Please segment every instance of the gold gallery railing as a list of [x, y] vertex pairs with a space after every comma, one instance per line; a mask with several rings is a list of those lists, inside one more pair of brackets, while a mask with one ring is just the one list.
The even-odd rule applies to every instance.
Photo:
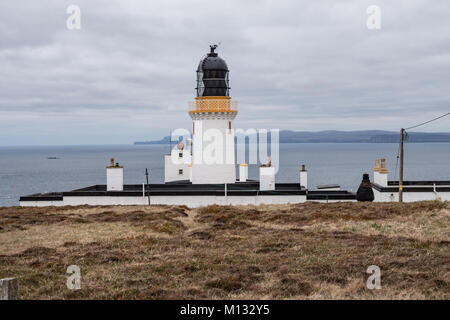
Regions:
[[237, 101], [232, 100], [228, 99], [208, 99], [202, 100], [197, 100], [189, 102], [189, 112], [237, 112]]

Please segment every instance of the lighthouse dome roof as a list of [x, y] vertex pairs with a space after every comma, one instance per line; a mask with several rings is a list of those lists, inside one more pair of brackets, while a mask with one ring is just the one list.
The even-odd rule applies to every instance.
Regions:
[[214, 97], [229, 96], [229, 71], [226, 62], [218, 56], [218, 54], [214, 51], [217, 47], [217, 45], [210, 45], [211, 52], [207, 54], [207, 56], [200, 61], [197, 71], [197, 96], [200, 97], [212, 96]]
[[208, 56], [201, 60], [198, 67], [197, 71], [217, 70], [224, 71], [228, 71], [228, 67], [225, 61], [221, 58], [217, 56], [210, 56], [208, 53]]
[[229, 71], [226, 63], [223, 59], [219, 57], [217, 53], [214, 52], [217, 46], [211, 46], [211, 52], [207, 54], [207, 56], [200, 61], [197, 71], [199, 72], [212, 70], [223, 71]]

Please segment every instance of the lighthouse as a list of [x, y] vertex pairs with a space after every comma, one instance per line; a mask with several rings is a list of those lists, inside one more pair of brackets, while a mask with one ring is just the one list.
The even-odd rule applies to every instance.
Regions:
[[234, 138], [234, 130], [233, 121], [237, 114], [237, 103], [231, 99], [229, 92], [229, 70], [225, 61], [216, 54], [217, 45], [212, 45], [208, 54], [200, 62], [197, 69], [197, 83], [195, 100], [189, 103], [189, 114], [193, 121], [192, 136], [192, 153], [191, 180], [193, 184], [236, 183], [236, 178]]
[[[178, 138], [178, 143], [164, 156], [165, 166], [165, 174], [164, 183], [153, 183], [146, 180], [146, 184], [123, 184], [123, 168], [111, 158], [110, 166], [106, 167], [106, 185], [93, 185], [71, 191], [61, 192], [40, 193], [20, 197], [20, 206], [121, 205], [185, 205], [191, 208], [212, 205], [246, 205], [302, 203], [308, 201], [323, 202], [358, 201], [357, 194], [343, 190], [334, 190], [320, 187], [316, 190], [308, 190], [308, 174], [305, 165], [301, 165], [300, 179], [295, 182], [275, 182], [276, 168], [271, 161], [259, 166], [259, 181], [249, 179], [249, 168], [247, 163], [239, 163], [239, 181], [236, 181], [234, 130], [233, 122], [238, 112], [236, 102], [230, 98], [229, 71], [227, 64], [216, 52], [218, 46], [212, 45], [209, 52], [200, 62], [197, 69], [197, 78], [196, 97], [189, 105], [189, 114], [193, 122], [192, 136], [188, 130], [181, 128], [170, 136]], [[450, 181], [409, 181], [403, 190], [405, 201], [436, 200], [450, 200]], [[392, 201], [399, 197], [398, 181], [388, 181], [385, 159], [381, 159], [381, 169], [377, 159], [374, 171], [374, 182], [368, 184], [368, 192], [373, 191], [372, 200], [379, 201]]]

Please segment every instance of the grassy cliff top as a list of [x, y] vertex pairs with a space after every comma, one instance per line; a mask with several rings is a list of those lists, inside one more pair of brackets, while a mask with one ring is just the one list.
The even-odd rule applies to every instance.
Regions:
[[[0, 208], [0, 278], [18, 277], [21, 299], [266, 299], [379, 299], [383, 298], [416, 299], [450, 299], [450, 293], [450, 204], [441, 202], [419, 202], [406, 204], [392, 203], [351, 203], [244, 206], [214, 206], [192, 209], [182, 206], [97, 206], [30, 208]], [[81, 269], [81, 290], [71, 291], [66, 288], [66, 270], [69, 265], [78, 265]], [[381, 290], [366, 289], [366, 268], [374, 264], [381, 268]]]

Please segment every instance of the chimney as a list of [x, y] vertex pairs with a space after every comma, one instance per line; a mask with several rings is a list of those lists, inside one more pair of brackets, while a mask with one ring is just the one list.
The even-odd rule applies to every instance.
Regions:
[[374, 169], [374, 183], [379, 185], [383, 187], [387, 187], [388, 185], [388, 171], [386, 167], [386, 161], [383, 157], [383, 159], [381, 159], [381, 167], [380, 165], [380, 161], [378, 158], [376, 161]]
[[244, 182], [248, 180], [248, 164], [244, 163], [241, 163], [239, 167], [239, 180], [240, 182]]
[[375, 166], [373, 170], [377, 172], [380, 170], [380, 164], [379, 159], [376, 159], [375, 162]]
[[386, 159], [382, 158], [384, 159], [381, 159], [381, 164], [380, 173], [385, 173], [387, 174], [388, 172], [386, 168]]
[[302, 164], [300, 172], [300, 186], [303, 188], [308, 189], [307, 176], [306, 166], [303, 164]]
[[260, 166], [260, 191], [271, 190], [275, 190], [275, 167], [271, 167], [271, 161], [269, 161], [269, 164]]
[[114, 164], [114, 158], [110, 158], [110, 164], [111, 165], [106, 168], [107, 174], [107, 191], [123, 191], [123, 167], [119, 165], [119, 163]]
[[373, 179], [374, 183], [376, 183], [378, 184], [379, 179], [380, 163], [379, 159], [376, 159], [375, 161], [375, 165], [373, 169]]

